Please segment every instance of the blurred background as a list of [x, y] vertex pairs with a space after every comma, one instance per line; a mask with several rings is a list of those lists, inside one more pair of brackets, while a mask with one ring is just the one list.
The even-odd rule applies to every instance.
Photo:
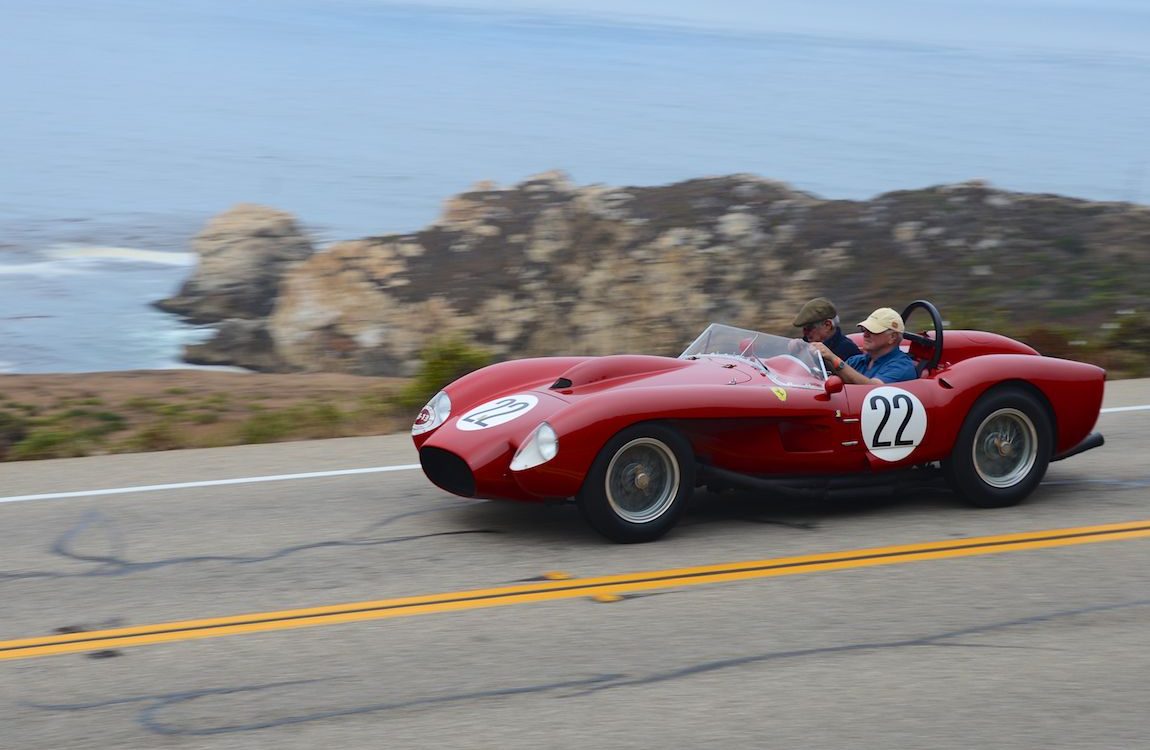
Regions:
[[445, 200], [483, 179], [511, 185], [543, 170], [562, 169], [579, 185], [655, 186], [706, 176], [752, 173], [828, 199], [866, 200], [881, 193], [979, 179], [1005, 190], [1057, 194], [1098, 201], [1150, 203], [1150, 7], [1134, 0], [880, 0], [871, 3], [752, 0], [627, 0], [457, 0], [450, 2], [359, 0], [103, 0], [0, 0], [5, 41], [0, 50], [5, 119], [0, 160], [0, 372], [60, 372], [177, 366], [181, 346], [211, 334], [148, 307], [175, 290], [196, 264], [188, 242], [209, 218], [240, 202], [261, 203], [295, 215], [319, 247], [340, 239], [419, 231], [438, 217]]

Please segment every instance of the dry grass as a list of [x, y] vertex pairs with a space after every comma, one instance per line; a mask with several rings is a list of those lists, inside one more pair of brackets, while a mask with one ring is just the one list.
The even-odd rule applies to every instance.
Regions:
[[99, 373], [37, 375], [0, 375], [0, 461], [198, 447], [213, 447], [246, 443], [379, 434], [408, 428], [414, 415], [409, 407], [399, 405], [399, 394], [408, 381], [327, 373], [278, 375], [197, 370], [164, 370]]

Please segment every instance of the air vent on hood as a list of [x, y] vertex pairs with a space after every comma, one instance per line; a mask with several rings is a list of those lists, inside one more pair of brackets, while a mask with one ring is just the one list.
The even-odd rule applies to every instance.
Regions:
[[571, 388], [573, 384], [571, 380], [567, 378], [560, 377], [549, 389], [558, 390]]

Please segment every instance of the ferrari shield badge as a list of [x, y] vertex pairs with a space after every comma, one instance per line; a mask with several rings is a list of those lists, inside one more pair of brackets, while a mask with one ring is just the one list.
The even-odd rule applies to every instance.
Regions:
[[772, 387], [771, 390], [776, 396], [779, 400], [785, 402], [787, 399], [787, 393], [785, 389], [780, 387]]

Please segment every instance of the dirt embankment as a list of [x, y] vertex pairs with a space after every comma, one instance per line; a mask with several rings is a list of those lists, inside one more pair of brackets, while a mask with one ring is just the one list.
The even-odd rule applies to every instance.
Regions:
[[413, 418], [412, 409], [397, 402], [405, 380], [329, 373], [299, 374], [263, 374], [186, 369], [72, 374], [0, 374], [0, 461], [227, 445], [301, 439], [369, 435], [407, 429]]

